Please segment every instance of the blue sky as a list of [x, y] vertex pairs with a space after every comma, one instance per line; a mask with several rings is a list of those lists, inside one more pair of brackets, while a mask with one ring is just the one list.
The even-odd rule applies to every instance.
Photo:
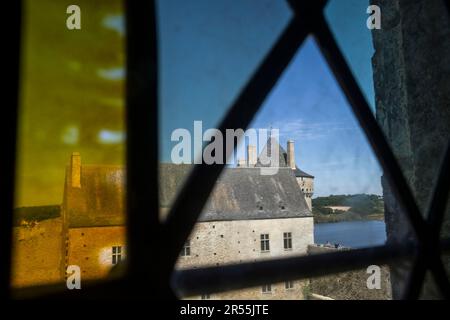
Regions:
[[280, 129], [280, 142], [284, 147], [288, 139], [295, 140], [296, 163], [303, 170], [315, 176], [315, 196], [334, 194], [372, 193], [381, 194], [380, 179], [381, 173], [374, 156], [344, 97], [329, 70], [327, 65], [313, 39], [309, 38], [282, 77], [276, 87], [271, 93], [253, 122], [252, 127], [263, 127], [272, 126]]
[[[288, 138], [295, 141], [297, 166], [315, 176], [315, 196], [334, 194], [368, 193], [381, 194], [382, 190], [380, 181], [381, 169], [366, 139], [318, 48], [313, 38], [309, 38], [294, 59], [252, 123], [251, 127], [263, 127], [272, 126], [280, 129], [280, 142], [284, 147]], [[331, 1], [326, 11], [326, 16], [341, 49], [369, 103], [374, 111], [374, 94], [371, 64], [373, 49], [370, 32], [366, 27], [368, 1], [354, 0]]]
[[[168, 1], [158, 1], [160, 49], [160, 96], [162, 128], [162, 161], [170, 160], [170, 150], [176, 143], [170, 141], [170, 133], [178, 127], [193, 130], [193, 120], [202, 120], [204, 129], [216, 127], [226, 110], [270, 47], [291, 18], [291, 12], [284, 2], [278, 1], [215, 1], [198, 0], [191, 2]], [[280, 142], [285, 145], [287, 139], [294, 139], [298, 166], [316, 177], [316, 195], [359, 193], [363, 192], [381, 194], [380, 176], [381, 171], [373, 154], [313, 39], [309, 38], [297, 54], [253, 121], [251, 128], [280, 128]], [[370, 59], [373, 53], [370, 32], [366, 27], [368, 0], [340, 0], [330, 2], [325, 14], [371, 106], [374, 99]]]
[[[160, 107], [161, 161], [170, 161], [170, 152], [175, 143], [170, 140], [171, 133], [178, 128], [185, 128], [193, 132], [193, 122], [200, 119], [203, 123], [203, 129], [215, 128], [241, 89], [292, 17], [292, 13], [284, 1], [272, 0], [251, 0], [219, 1], [199, 0], [193, 1], [157, 0], [160, 71], [159, 88]], [[295, 140], [297, 165], [316, 177], [315, 195], [366, 193], [381, 194], [381, 170], [347, 103], [312, 38], [308, 38], [266, 100], [250, 127], [255, 128], [267, 128], [271, 126], [280, 130], [280, 142], [284, 147], [287, 139]], [[373, 54], [370, 31], [366, 27], [368, 0], [332, 0], [326, 10], [326, 17], [339, 44], [358, 82], [370, 105], [374, 108], [374, 95], [372, 79], [371, 58]], [[123, 34], [123, 18], [110, 16], [103, 24]], [[119, 69], [101, 71], [103, 76], [114, 78], [124, 76]], [[237, 156], [242, 156], [242, 146]]]

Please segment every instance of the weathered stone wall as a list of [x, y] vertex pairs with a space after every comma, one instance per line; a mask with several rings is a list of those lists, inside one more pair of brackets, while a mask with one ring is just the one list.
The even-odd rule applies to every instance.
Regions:
[[[293, 281], [293, 289], [286, 289], [284, 282], [271, 285], [271, 293], [262, 293], [262, 287], [254, 287], [240, 290], [236, 290], [215, 294], [210, 294], [209, 299], [214, 300], [305, 300], [305, 289], [308, 285], [310, 281], [304, 280], [299, 281]], [[184, 298], [187, 300], [200, 300], [202, 296], [195, 296], [193, 297]]]
[[[177, 263], [177, 268], [192, 268], [209, 265], [213, 266], [248, 261], [254, 261], [281, 256], [306, 254], [307, 245], [313, 243], [313, 217], [300, 218], [203, 222], [197, 223], [190, 237], [191, 255], [186, 257], [180, 257]], [[72, 228], [68, 230], [68, 246], [66, 264], [80, 266], [82, 274], [82, 279], [93, 279], [107, 276], [112, 267], [112, 246], [122, 246], [125, 253], [125, 227], [90, 227], [88, 228]], [[245, 289], [218, 294], [211, 294], [211, 299], [302, 299], [305, 281], [295, 281], [292, 289], [285, 289], [285, 283], [272, 284], [272, 293], [262, 293], [262, 287]], [[262, 233], [268, 233], [270, 237], [270, 252], [261, 252], [260, 237]], [[293, 249], [284, 251], [283, 232], [291, 232]], [[191, 299], [200, 299], [198, 296]]]
[[[186, 257], [180, 257], [177, 263], [177, 268], [187, 268], [201, 266], [217, 266], [226, 264], [253, 261], [283, 256], [288, 256], [306, 254], [308, 245], [314, 243], [313, 230], [313, 217], [303, 218], [271, 219], [205, 222], [197, 223], [190, 237], [191, 255]], [[304, 282], [296, 281], [292, 290], [285, 290], [284, 283], [273, 285], [271, 294], [263, 294], [260, 287], [212, 295], [211, 298], [220, 299], [299, 299], [303, 297]], [[270, 252], [261, 252], [260, 234], [269, 234]], [[285, 250], [283, 243], [283, 232], [292, 232], [292, 250]]]
[[388, 266], [380, 266], [381, 272], [381, 289], [368, 289], [366, 283], [367, 280], [370, 275], [366, 273], [366, 269], [362, 269], [325, 276], [310, 279], [310, 287], [309, 292], [317, 294], [331, 298], [335, 300], [391, 300], [391, 293], [390, 274]]
[[125, 235], [126, 230], [124, 226], [107, 226], [103, 227], [74, 228], [68, 229], [68, 241], [66, 261], [66, 265], [77, 265], [80, 267], [82, 280], [86, 280], [106, 277], [113, 266], [112, 261], [112, 246], [122, 246], [122, 259], [124, 259], [126, 251], [125, 246]]
[[[380, 6], [382, 11], [382, 30], [373, 30], [373, 43], [376, 50], [372, 60], [376, 98], [376, 116], [390, 143], [407, 179], [411, 186], [421, 210], [426, 213], [444, 150], [450, 137], [450, 27], [448, 13], [443, 0], [371, 0], [372, 4]], [[393, 242], [403, 241], [404, 237], [411, 237], [411, 229], [396, 202], [384, 177], [383, 182], [388, 241]], [[391, 265], [391, 274], [393, 285], [393, 296], [399, 298], [401, 294], [409, 268], [409, 263]], [[439, 297], [429, 282], [425, 287], [424, 297]], [[445, 235], [450, 235], [450, 213], [448, 209], [444, 230]]]
[[[328, 297], [337, 300], [390, 300], [392, 297], [390, 277], [389, 267], [384, 265], [380, 266], [381, 272], [381, 289], [367, 289], [367, 279], [371, 275], [367, 273], [367, 269], [362, 269], [334, 274], [326, 276], [311, 278], [308, 292]], [[315, 246], [308, 246], [308, 254], [316, 254], [334, 252], [337, 250], [350, 250], [348, 249], [339, 249]]]
[[[81, 280], [86, 280], [106, 277], [112, 268], [112, 246], [122, 246], [122, 259], [125, 258], [126, 251], [125, 226], [116, 226], [73, 228], [66, 229], [68, 234], [64, 234], [61, 218], [43, 221], [32, 227], [19, 227], [14, 229], [15, 245], [13, 264], [13, 286], [25, 286], [64, 281], [64, 270], [69, 265], [78, 265], [81, 270]], [[187, 268], [210, 265], [219, 265], [264, 259], [283, 256], [307, 254], [307, 245], [314, 243], [312, 217], [299, 218], [203, 222], [197, 223], [190, 238], [191, 252], [190, 257], [180, 257], [176, 268]], [[272, 293], [262, 293], [262, 287], [252, 288], [211, 295], [211, 299], [303, 299], [303, 291], [307, 281], [294, 281], [292, 289], [285, 289], [285, 283], [272, 284]], [[260, 234], [270, 234], [270, 252], [261, 252]], [[283, 243], [283, 232], [292, 232], [292, 250], [285, 250]], [[201, 297], [191, 297], [196, 300]]]
[[[307, 245], [314, 243], [313, 234], [313, 217], [306, 217], [304, 218], [270, 219], [203, 222], [197, 223], [190, 237], [191, 255], [186, 257], [180, 257], [177, 263], [177, 267], [182, 268], [197, 266], [213, 266], [222, 265], [228, 263], [234, 263], [264, 259], [283, 256], [306, 254], [307, 250]], [[269, 234], [270, 240], [270, 252], [261, 252], [260, 234]], [[283, 246], [283, 232], [292, 232], [292, 250], [285, 250]]]
[[57, 218], [40, 221], [32, 225], [16, 227], [13, 230], [13, 239], [12, 276], [12, 287], [21, 287], [46, 284], [59, 282], [63, 279], [60, 271], [60, 267], [62, 260], [62, 248], [63, 244], [62, 237], [62, 227], [61, 218]]

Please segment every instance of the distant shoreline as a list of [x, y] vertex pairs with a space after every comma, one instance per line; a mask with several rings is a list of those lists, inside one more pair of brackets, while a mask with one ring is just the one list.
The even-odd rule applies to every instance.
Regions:
[[327, 223], [346, 222], [355, 221], [384, 221], [384, 213], [373, 214], [367, 215], [362, 215], [355, 213], [349, 212], [345, 212], [347, 213], [335, 214], [326, 215], [318, 214], [314, 215], [314, 224]]

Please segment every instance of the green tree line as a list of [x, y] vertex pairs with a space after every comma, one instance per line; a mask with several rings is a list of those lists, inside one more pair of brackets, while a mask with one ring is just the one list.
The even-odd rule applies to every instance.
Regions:
[[381, 196], [370, 194], [357, 194], [353, 195], [331, 195], [327, 197], [320, 197], [312, 199], [313, 213], [316, 214], [322, 214], [326, 215], [335, 214], [339, 214], [343, 212], [338, 210], [334, 211], [330, 208], [326, 208], [329, 206], [346, 206], [351, 207], [348, 212], [355, 213], [361, 215], [367, 215], [383, 213], [384, 211], [384, 204], [383, 199]]

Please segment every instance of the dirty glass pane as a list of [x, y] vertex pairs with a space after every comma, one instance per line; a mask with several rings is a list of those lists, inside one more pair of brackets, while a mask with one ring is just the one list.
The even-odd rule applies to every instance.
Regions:
[[81, 281], [109, 276], [114, 266], [125, 257], [124, 155], [125, 151], [124, 102], [124, 33], [122, 1], [77, 1], [77, 6], [71, 6], [72, 2], [47, 0], [33, 1], [24, 1], [18, 142], [17, 183], [14, 218], [14, 245], [12, 287], [21, 287], [54, 283], [65, 286], [65, 276], [78, 277]]
[[[208, 129], [216, 128], [227, 111], [264, 57], [278, 38], [289, 21], [292, 14], [286, 2], [269, 0], [257, 1], [248, 0], [240, 1], [217, 1], [197, 0], [193, 1], [165, 0], [157, 2], [157, 12], [159, 47], [159, 73], [160, 143], [161, 179], [160, 183], [161, 217], [164, 219], [176, 194], [190, 170], [195, 158], [201, 156], [201, 148]], [[179, 143], [185, 143], [185, 148], [181, 153], [176, 150]]]

